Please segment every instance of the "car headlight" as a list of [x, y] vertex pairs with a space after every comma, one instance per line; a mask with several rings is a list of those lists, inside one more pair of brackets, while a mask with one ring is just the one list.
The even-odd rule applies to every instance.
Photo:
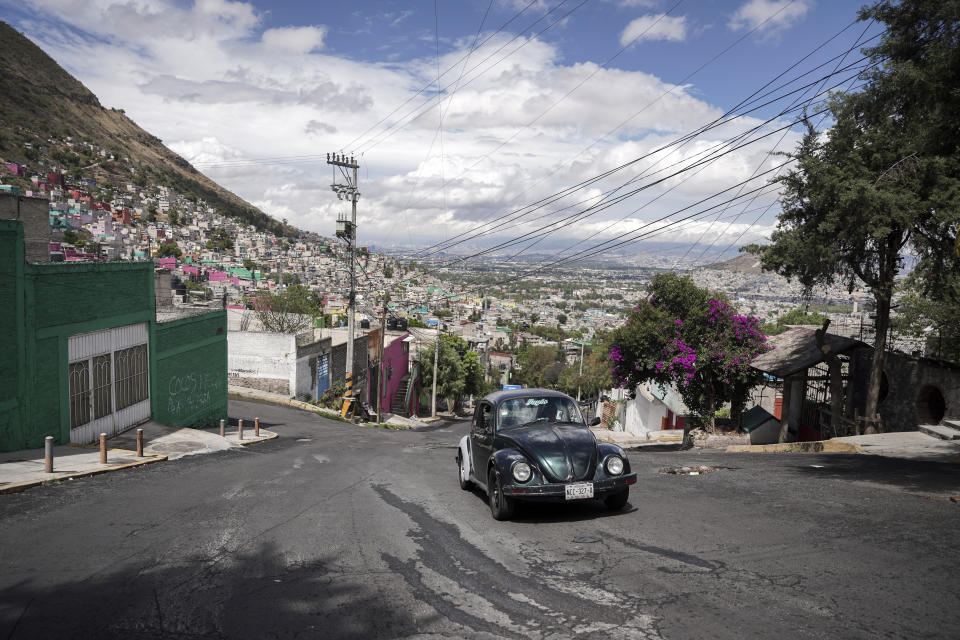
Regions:
[[622, 474], [624, 469], [624, 464], [623, 459], [618, 456], [610, 456], [607, 460], [605, 464], [608, 474], [615, 476]]
[[529, 480], [532, 474], [531, 468], [529, 464], [525, 462], [518, 462], [513, 465], [512, 472], [513, 476], [517, 482], [523, 483]]

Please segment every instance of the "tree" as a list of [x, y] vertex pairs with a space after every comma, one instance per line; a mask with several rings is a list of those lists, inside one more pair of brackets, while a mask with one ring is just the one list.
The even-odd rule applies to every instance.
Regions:
[[540, 317], [538, 313], [532, 313], [530, 316], [530, 320], [531, 324], [535, 325], [539, 321]]
[[[466, 350], [466, 343], [459, 337], [443, 333], [440, 337], [440, 348], [437, 358], [437, 397], [448, 398], [448, 404], [451, 408], [465, 390], [465, 375], [462, 357], [458, 349]], [[425, 346], [420, 355], [424, 379], [423, 385], [425, 389], [431, 388], [433, 383], [433, 372], [434, 352], [436, 343]]]
[[243, 265], [244, 269], [252, 272], [258, 269], [258, 264], [251, 259], [245, 258], [243, 261]]
[[[674, 386], [700, 426], [714, 426], [715, 411], [726, 401], [736, 410], [735, 424], [751, 387], [762, 381], [762, 375], [749, 367], [749, 363], [767, 348], [756, 317], [739, 315], [723, 298], [696, 286], [690, 277], [667, 273], [656, 275], [649, 288], [650, 298], [638, 303], [625, 324], [611, 334], [609, 357], [613, 375], [619, 386], [634, 390], [642, 381]], [[689, 446], [689, 433], [693, 425], [687, 420], [684, 431], [684, 445]]]
[[264, 291], [258, 291], [253, 302], [257, 318], [266, 331], [278, 333], [298, 333], [312, 327], [314, 319], [322, 314], [322, 307], [321, 302], [315, 293], [306, 287], [296, 284], [290, 286], [278, 293], [272, 293]]
[[941, 298], [926, 295], [918, 274], [911, 274], [902, 285], [898, 315], [892, 320], [892, 329], [899, 335], [906, 335], [922, 341], [924, 354], [940, 359], [960, 363], [960, 292], [960, 278], [955, 278], [945, 286]]
[[561, 313], [562, 314], [558, 314], [557, 318], [558, 320], [558, 324], [563, 325], [565, 325], [568, 319], [566, 315]]
[[383, 272], [384, 278], [388, 279], [392, 279], [394, 274], [394, 270], [392, 266], [388, 265], [384, 265]]
[[182, 251], [174, 240], [169, 240], [160, 244], [154, 255], [156, 257], [166, 257], [170, 256], [179, 257], [182, 255]]
[[553, 370], [553, 364], [557, 362], [557, 348], [550, 346], [534, 346], [523, 350], [518, 356], [518, 362], [520, 366], [520, 371], [518, 375], [520, 382], [531, 387], [541, 387], [552, 386], [547, 383], [556, 384], [559, 372]]
[[468, 350], [464, 352], [462, 359], [464, 376], [464, 385], [463, 394], [473, 396], [483, 396], [487, 388], [483, 367], [476, 352]]
[[960, 216], [960, 133], [956, 125], [960, 112], [955, 88], [960, 85], [960, 1], [921, 0], [899, 3], [884, 1], [862, 10], [859, 17], [885, 23], [887, 29], [877, 46], [865, 52], [877, 66], [863, 75], [864, 87], [860, 92], [833, 97], [828, 105], [835, 122], [825, 137], [808, 122], [806, 135], [792, 155], [797, 164], [780, 180], [784, 188], [778, 226], [767, 247], [754, 247], [764, 268], [798, 280], [809, 290], [815, 285], [842, 282], [852, 289], [858, 279], [866, 284], [876, 303], [876, 338], [868, 385], [865, 413], [870, 418], [876, 415], [890, 323], [890, 310], [896, 279], [903, 266], [904, 252], [911, 252], [917, 261], [916, 269], [927, 291], [941, 287], [946, 277], [957, 272], [957, 261], [953, 253]]
[[762, 330], [765, 335], [777, 335], [785, 331], [789, 325], [814, 325], [821, 326], [827, 317], [822, 314], [815, 312], [811, 313], [802, 308], [798, 307], [789, 311], [778, 318], [775, 323], [768, 323], [763, 325]]
[[208, 240], [206, 244], [207, 249], [215, 249], [220, 252], [234, 249], [234, 243], [233, 239], [225, 229], [216, 229]]

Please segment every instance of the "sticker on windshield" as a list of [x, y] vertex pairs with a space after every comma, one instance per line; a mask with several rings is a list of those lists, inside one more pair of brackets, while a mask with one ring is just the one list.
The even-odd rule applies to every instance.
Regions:
[[548, 403], [548, 399], [537, 399], [529, 398], [526, 403], [527, 406], [537, 406], [544, 405]]

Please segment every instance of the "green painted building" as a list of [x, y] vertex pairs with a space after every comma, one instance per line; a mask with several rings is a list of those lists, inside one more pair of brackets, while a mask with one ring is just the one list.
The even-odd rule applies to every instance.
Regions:
[[0, 452], [43, 446], [44, 436], [54, 436], [56, 444], [93, 442], [101, 432], [116, 434], [148, 419], [176, 426], [212, 426], [227, 415], [227, 323], [225, 309], [184, 317], [164, 312], [165, 321], [158, 321], [153, 262], [79, 263], [26, 262], [24, 243], [24, 223], [19, 220], [0, 220], [0, 359]]

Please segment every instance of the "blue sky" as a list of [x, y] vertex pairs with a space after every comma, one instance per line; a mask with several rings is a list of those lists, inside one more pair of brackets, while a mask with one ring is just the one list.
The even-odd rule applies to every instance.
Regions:
[[[330, 236], [341, 205], [329, 189], [329, 171], [321, 154], [341, 149], [361, 156], [360, 242], [417, 248], [450, 238], [649, 152], [713, 120], [829, 38], [836, 38], [783, 78], [789, 91], [835, 67], [829, 59], [854, 45], [867, 24], [840, 31], [855, 19], [860, 2], [813, 0], [532, 0], [253, 2], [221, 0], [0, 0], [5, 18], [94, 91], [105, 106], [119, 108], [214, 179], [276, 217]], [[568, 198], [538, 212], [539, 223], [524, 217], [511, 226], [496, 224], [454, 250], [470, 251], [562, 219], [574, 202], [598, 205], [610, 189], [646, 185], [634, 195], [569, 225], [552, 227], [536, 248], [562, 250], [573, 239], [617, 239], [670, 222], [722, 200], [703, 200], [725, 189], [728, 198], [762, 186], [784, 160], [771, 152], [791, 150], [799, 131], [773, 132], [790, 123], [786, 116], [763, 123], [796, 98], [816, 93], [808, 89], [722, 127], [701, 133], [667, 157], [667, 151], [570, 193]], [[760, 240], [771, 230], [777, 211], [775, 192], [768, 190], [673, 226], [653, 238], [701, 246]], [[698, 169], [653, 184], [658, 169], [689, 166], [729, 137], [753, 130], [767, 136]], [[437, 95], [438, 64], [444, 75]]]

